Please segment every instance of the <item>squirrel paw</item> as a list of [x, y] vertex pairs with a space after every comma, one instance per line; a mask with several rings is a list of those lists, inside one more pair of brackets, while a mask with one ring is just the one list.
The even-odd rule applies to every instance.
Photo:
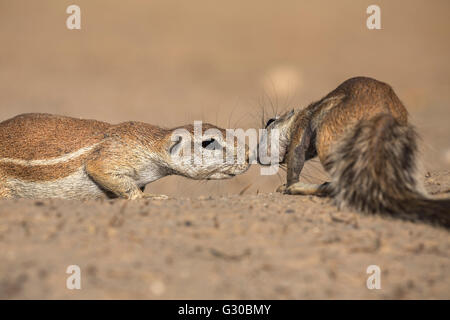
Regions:
[[142, 198], [144, 199], [161, 200], [167, 200], [170, 198], [166, 195], [163, 195], [149, 194], [144, 193]]
[[327, 189], [327, 187], [329, 183], [317, 184], [312, 184], [300, 182], [298, 182], [289, 186], [285, 191], [286, 194], [295, 195], [306, 195], [323, 196], [327, 196], [329, 192]]
[[282, 184], [284, 185], [280, 185], [276, 190], [276, 192], [282, 193], [285, 194], [287, 190], [286, 185], [287, 184]]

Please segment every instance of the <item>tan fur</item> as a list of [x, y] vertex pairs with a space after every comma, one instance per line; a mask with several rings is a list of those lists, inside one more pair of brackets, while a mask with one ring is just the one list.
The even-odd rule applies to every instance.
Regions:
[[93, 120], [82, 120], [68, 117], [46, 114], [22, 114], [1, 123], [0, 128], [0, 158], [11, 158], [28, 160], [37, 159], [46, 159], [59, 156], [98, 142], [102, 140], [105, 134], [113, 125]]
[[[330, 146], [334, 145], [349, 129], [361, 120], [371, 119], [381, 114], [389, 114], [401, 124], [407, 124], [407, 120], [408, 114], [406, 109], [392, 89], [388, 84], [369, 78], [359, 77], [350, 79], [346, 81], [319, 101], [311, 105], [306, 109], [312, 114], [305, 116], [306, 112], [298, 113], [296, 122], [302, 121], [303, 117], [308, 118], [316, 132], [316, 148], [319, 158], [323, 163], [330, 153]], [[297, 133], [294, 139], [300, 139], [301, 133]]]
[[[417, 168], [416, 157], [417, 147], [415, 130], [408, 122], [408, 115], [406, 109], [390, 86], [377, 80], [363, 77], [358, 77], [347, 80], [319, 101], [313, 103], [304, 109], [289, 112], [277, 119], [273, 119], [267, 127], [268, 131], [277, 129], [284, 133], [280, 139], [281, 150], [280, 163], [285, 163], [287, 167], [287, 182], [277, 190], [289, 194], [302, 194], [331, 195], [339, 207], [349, 206], [363, 212], [387, 214], [409, 220], [420, 220], [450, 228], [450, 200], [430, 200], [422, 191], [421, 181], [417, 180]], [[331, 177], [331, 182], [320, 185], [312, 185], [299, 182], [299, 176], [305, 161], [317, 156]]]
[[[245, 171], [248, 167], [248, 149], [247, 154], [247, 163], [228, 166], [217, 164], [213, 167], [191, 166], [181, 167], [173, 162], [168, 149], [175, 143], [170, 139], [175, 129], [185, 129], [193, 136], [193, 126], [189, 125], [172, 129], [165, 129], [140, 122], [126, 122], [114, 125], [94, 120], [87, 120], [47, 114], [23, 114], [0, 123], [0, 198], [51, 198], [84, 199], [108, 196], [117, 196], [132, 199], [145, 197], [142, 191], [146, 184], [167, 175], [176, 174], [195, 179], [228, 178]], [[212, 128], [217, 129], [225, 136], [225, 130], [208, 124], [202, 124], [203, 132]]]

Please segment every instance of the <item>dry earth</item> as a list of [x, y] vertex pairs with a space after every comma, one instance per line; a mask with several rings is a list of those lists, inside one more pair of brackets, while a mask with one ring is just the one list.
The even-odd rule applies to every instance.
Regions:
[[[450, 25], [448, 0], [377, 1], [382, 11], [382, 30], [368, 30], [365, 24], [366, 10], [373, 0], [270, 1], [250, 0], [209, 1], [137, 0], [76, 0], [82, 11], [82, 30], [66, 30], [66, 8], [73, 0], [0, 0], [0, 120], [25, 112], [47, 112], [114, 122], [137, 120], [168, 127], [204, 120], [225, 127], [251, 128], [260, 125], [261, 105], [269, 114], [292, 107], [300, 107], [320, 98], [347, 78], [360, 75], [370, 76], [391, 84], [410, 112], [412, 120], [422, 137], [422, 150], [428, 190], [437, 196], [449, 196], [450, 170]], [[168, 177], [148, 186], [149, 192], [169, 194], [173, 200], [125, 202], [0, 201], [0, 298], [248, 298], [450, 298], [450, 238], [448, 232], [425, 225], [367, 216], [345, 211], [339, 212], [325, 199], [271, 194], [285, 176], [261, 176], [255, 166], [245, 174], [226, 181], [202, 183], [178, 177]], [[82, 272], [82, 290], [66, 290], [66, 267], [73, 264], [80, 265]], [[382, 273], [382, 290], [368, 290], [366, 268], [373, 264], [380, 266]], [[302, 178], [314, 181], [327, 179], [316, 161], [305, 170]]]
[[[425, 225], [371, 216], [364, 216], [348, 211], [337, 211], [326, 199], [314, 197], [300, 197], [275, 194], [261, 194], [224, 197], [178, 198], [165, 201], [128, 201], [124, 200], [79, 202], [61, 201], [0, 201], [0, 298], [51, 298], [78, 299], [82, 298], [189, 299], [237, 299], [384, 298], [391, 299], [450, 298], [449, 260], [450, 256], [450, 240], [448, 231]], [[427, 188], [434, 193], [445, 192], [448, 196], [450, 188], [450, 172], [445, 172], [427, 177]], [[81, 269], [82, 290], [67, 290], [66, 285], [66, 267], [77, 264]], [[370, 265], [378, 265], [381, 269], [381, 290], [368, 290], [366, 268]]]

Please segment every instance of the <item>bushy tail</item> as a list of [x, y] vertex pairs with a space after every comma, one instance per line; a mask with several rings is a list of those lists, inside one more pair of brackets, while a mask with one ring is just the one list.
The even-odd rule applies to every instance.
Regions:
[[448, 229], [450, 228], [450, 199], [436, 200], [427, 198], [419, 189], [420, 183], [417, 179], [416, 157], [417, 149], [417, 134], [412, 126], [399, 124], [390, 114], [378, 116], [372, 119], [360, 121], [339, 143], [327, 160], [325, 166], [332, 178], [328, 188], [339, 207], [348, 206], [366, 213], [376, 213], [385, 214], [411, 221], [421, 221], [442, 226]]

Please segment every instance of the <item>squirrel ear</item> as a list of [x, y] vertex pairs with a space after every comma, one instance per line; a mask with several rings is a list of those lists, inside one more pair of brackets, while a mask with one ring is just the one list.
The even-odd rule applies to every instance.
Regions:
[[172, 155], [176, 153], [177, 153], [181, 146], [181, 143], [183, 139], [181, 135], [177, 136], [173, 136], [171, 139], [169, 150], [169, 154]]

